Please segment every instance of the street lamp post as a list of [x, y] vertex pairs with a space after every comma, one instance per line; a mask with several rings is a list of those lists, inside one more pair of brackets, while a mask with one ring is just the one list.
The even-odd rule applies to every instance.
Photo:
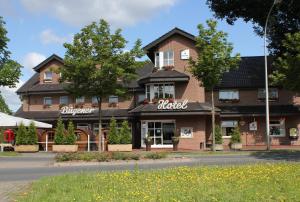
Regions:
[[270, 129], [269, 124], [270, 126], [269, 119], [269, 96], [268, 79], [268, 71], [267, 67], [268, 63], [267, 58], [267, 49], [266, 44], [267, 28], [269, 17], [275, 5], [281, 2], [281, 0], [274, 0], [274, 1], [268, 13], [265, 24], [264, 31], [264, 50], [265, 68], [265, 94], [266, 112], [266, 132], [267, 146], [267, 150], [270, 150]]

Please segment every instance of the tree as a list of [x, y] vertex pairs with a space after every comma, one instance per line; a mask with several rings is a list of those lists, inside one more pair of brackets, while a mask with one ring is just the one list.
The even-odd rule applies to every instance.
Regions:
[[119, 134], [120, 134], [120, 143], [123, 144], [131, 144], [132, 142], [131, 130], [130, 129], [128, 123], [128, 121], [123, 121], [122, 124]]
[[64, 142], [65, 136], [64, 138], [65, 129], [64, 125], [62, 121], [61, 117], [59, 117], [57, 123], [57, 125], [55, 129], [54, 143], [57, 145], [61, 145], [65, 143]]
[[72, 121], [69, 121], [67, 129], [67, 132], [65, 138], [65, 144], [70, 145], [74, 145], [76, 141], [76, 138], [74, 126]]
[[2, 112], [8, 114], [12, 114], [11, 110], [9, 108], [5, 102], [5, 101], [1, 94], [0, 95], [0, 112]]
[[196, 38], [196, 47], [198, 55], [195, 59], [191, 58], [189, 61], [189, 69], [192, 74], [200, 83], [200, 85], [204, 86], [207, 90], [211, 91], [212, 113], [212, 139], [213, 143], [212, 148], [215, 152], [215, 116], [214, 95], [213, 91], [215, 86], [221, 81], [223, 74], [233, 68], [237, 67], [240, 60], [239, 53], [232, 57], [231, 55], [233, 48], [232, 44], [227, 41], [227, 34], [221, 31], [216, 31], [217, 22], [211, 19], [206, 21], [208, 27], [206, 30], [202, 24], [198, 25], [199, 34]]
[[11, 52], [9, 51], [7, 47], [7, 42], [8, 44], [9, 40], [6, 35], [7, 35], [7, 32], [5, 28], [5, 23], [0, 15], [0, 86], [2, 86], [15, 87], [17, 82], [19, 81], [19, 77], [21, 76], [21, 65], [15, 61], [10, 59], [10, 56]]
[[241, 134], [239, 128], [240, 127], [236, 127], [232, 130], [231, 135], [231, 141], [229, 142], [234, 143], [241, 143]]
[[23, 123], [21, 123], [18, 128], [16, 135], [16, 145], [27, 145], [28, 140], [27, 131], [27, 130]]
[[215, 128], [215, 143], [218, 144], [223, 144], [223, 140], [222, 136], [221, 127], [218, 125], [216, 125]]
[[119, 132], [117, 127], [117, 123], [115, 119], [112, 117], [110, 121], [109, 131], [108, 138], [108, 143], [111, 144], [120, 144], [120, 137]]
[[100, 19], [99, 23], [94, 22], [84, 28], [74, 36], [72, 43], [65, 43], [63, 47], [67, 48], [64, 60], [64, 67], [60, 69], [62, 76], [61, 82], [68, 81], [67, 85], [65, 85], [65, 89], [76, 97], [82, 96], [93, 97], [97, 97], [98, 105], [99, 127], [99, 150], [102, 150], [102, 103], [104, 99], [111, 95], [125, 96], [127, 91], [126, 85], [131, 81], [136, 78], [136, 72], [137, 68], [141, 67], [142, 63], [137, 62], [135, 58], [141, 58], [144, 54], [141, 48], [141, 41], [137, 40], [133, 48], [129, 51], [124, 50], [127, 42], [121, 34], [121, 30], [117, 29], [114, 33], [111, 33], [109, 25], [106, 21]]
[[[274, 0], [253, 0], [249, 1], [233, 0], [207, 0], [207, 3], [211, 10], [214, 11], [216, 17], [222, 19], [226, 19], [227, 23], [233, 25], [237, 19], [242, 18], [246, 22], [252, 22], [254, 30], [259, 36], [263, 36], [264, 28], [266, 20], [267, 15], [272, 4], [273, 4]], [[270, 17], [268, 25], [268, 29], [269, 49], [273, 55], [277, 56], [282, 54], [286, 51], [284, 46], [282, 46], [282, 40], [284, 39], [287, 32], [292, 33], [299, 32], [300, 22], [300, 1], [292, 0], [283, 0], [279, 4], [275, 5], [274, 9]]]
[[33, 145], [37, 144], [38, 140], [37, 132], [36, 128], [34, 124], [34, 122], [31, 122], [28, 128], [27, 135], [27, 144], [29, 145]]
[[286, 89], [299, 92], [300, 90], [300, 32], [296, 32], [298, 33], [290, 34], [286, 34], [286, 38], [284, 39], [282, 43], [284, 48], [287, 50], [282, 56], [278, 57], [275, 61], [276, 70], [270, 76], [272, 84], [275, 85], [284, 86]]

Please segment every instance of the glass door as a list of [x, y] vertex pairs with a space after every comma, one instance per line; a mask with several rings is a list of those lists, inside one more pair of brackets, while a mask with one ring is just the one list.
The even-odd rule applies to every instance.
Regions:
[[146, 122], [142, 122], [142, 145], [144, 145], [143, 138], [146, 137], [147, 133], [153, 140], [153, 145], [158, 145], [156, 146], [163, 145], [172, 145], [172, 138], [174, 135], [175, 123], [172, 121], [144, 121]]

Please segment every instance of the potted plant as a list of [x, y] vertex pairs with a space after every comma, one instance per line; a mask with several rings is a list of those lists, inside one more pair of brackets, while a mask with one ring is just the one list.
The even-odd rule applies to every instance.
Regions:
[[59, 117], [55, 131], [54, 142], [52, 149], [53, 152], [76, 152], [78, 149], [78, 145], [75, 144], [76, 140], [73, 123], [70, 121], [68, 125], [68, 128], [66, 136], [65, 135], [65, 130], [64, 125], [60, 117]]
[[148, 135], [144, 138], [144, 142], [146, 146], [146, 151], [151, 151], [151, 144], [152, 146], [153, 142], [152, 136], [151, 138], [149, 134], [146, 134]]
[[143, 104], [149, 104], [149, 100], [148, 99], [144, 99]]
[[113, 102], [111, 103], [109, 103], [109, 107], [114, 107], [112, 108], [117, 107], [117, 103]]
[[44, 104], [43, 107], [44, 109], [49, 108], [52, 106], [49, 104]]
[[21, 123], [17, 131], [16, 140], [16, 145], [14, 148], [16, 152], [37, 152], [39, 151], [39, 147], [37, 143], [38, 142], [38, 138], [36, 128], [33, 122], [31, 122], [29, 127], [28, 130], [26, 128], [23, 123]]
[[173, 149], [173, 151], [178, 151], [178, 146], [180, 138], [180, 137], [177, 133], [176, 135], [172, 137]]
[[230, 143], [231, 149], [236, 150], [240, 150], [242, 149], [241, 136], [240, 132], [239, 127], [235, 127], [232, 131], [231, 136], [231, 141]]
[[158, 100], [157, 98], [153, 98], [152, 101], [153, 104], [155, 104], [159, 101]]
[[290, 139], [291, 139], [295, 140], [298, 139], [299, 136], [297, 128], [290, 128], [289, 131], [289, 135]]
[[222, 151], [223, 149], [223, 140], [221, 131], [221, 127], [218, 125], [216, 125], [215, 128], [215, 150], [218, 151]]

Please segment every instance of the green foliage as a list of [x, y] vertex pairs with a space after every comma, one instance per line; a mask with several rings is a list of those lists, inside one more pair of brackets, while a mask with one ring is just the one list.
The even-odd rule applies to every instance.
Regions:
[[111, 144], [120, 144], [120, 137], [119, 132], [117, 128], [117, 124], [116, 120], [112, 117], [110, 121], [109, 131], [108, 138], [108, 143]]
[[286, 34], [286, 38], [282, 41], [283, 47], [285, 48], [286, 52], [281, 55], [275, 62], [275, 64], [276, 70], [270, 76], [273, 85], [277, 85], [282, 86], [287, 89], [292, 91], [296, 91], [299, 92], [300, 90], [300, 36], [300, 32], [298, 32], [294, 34]]
[[123, 121], [122, 124], [121, 128], [119, 132], [120, 136], [120, 144], [131, 144], [132, 142], [132, 136], [131, 131], [130, 129], [127, 121]]
[[10, 59], [10, 52], [7, 48], [7, 44], [9, 40], [6, 35], [7, 35], [7, 32], [5, 28], [5, 23], [0, 15], [0, 86], [2, 86], [15, 87], [17, 82], [19, 81], [19, 77], [21, 76], [21, 65], [17, 63], [17, 62]]
[[196, 61], [192, 57], [189, 62], [190, 66], [190, 71], [196, 79], [200, 81], [203, 86], [209, 90], [211, 90], [219, 83], [222, 78], [223, 74], [233, 68], [237, 67], [240, 60], [239, 53], [232, 57], [231, 55], [233, 48], [232, 44], [227, 41], [227, 34], [221, 31], [217, 31], [217, 22], [211, 19], [206, 21], [208, 27], [206, 30], [202, 24], [198, 25], [199, 34], [196, 38], [196, 47], [198, 54]]
[[72, 121], [69, 121], [67, 130], [65, 138], [64, 144], [69, 145], [74, 145], [76, 141], [76, 138], [74, 126]]
[[154, 153], [150, 152], [152, 153], [146, 153], [144, 157], [147, 159], [159, 159], [166, 158], [167, 157], [167, 153], [163, 152], [152, 152]]
[[37, 144], [38, 140], [37, 130], [34, 124], [34, 122], [31, 122], [28, 128], [27, 137], [28, 135], [27, 142], [28, 140], [27, 144], [29, 145], [33, 145]]
[[7, 104], [6, 104], [4, 99], [2, 95], [0, 93], [0, 112], [2, 112], [8, 114], [12, 114], [12, 113]]
[[[254, 30], [259, 36], [263, 36], [266, 19], [268, 13], [274, 1], [275, 0], [253, 0], [249, 1], [233, 0], [228, 1], [220, 0], [207, 0], [207, 3], [212, 11], [214, 11], [215, 16], [221, 19], [226, 19], [227, 23], [233, 25], [236, 20], [242, 19], [246, 22], [252, 22]], [[269, 19], [267, 35], [269, 42], [268, 48], [272, 55], [280, 55], [286, 52], [285, 46], [282, 46], [282, 42], [285, 38], [285, 33], [294, 33], [299, 32], [300, 22], [300, 2], [293, 0], [282, 0], [280, 3], [275, 5]]]
[[239, 128], [240, 127], [236, 127], [232, 130], [231, 135], [231, 143], [241, 143], [241, 134]]
[[218, 125], [216, 125], [215, 128], [215, 140], [216, 144], [222, 144], [223, 143], [222, 132], [221, 131], [221, 127]]
[[111, 158], [115, 160], [138, 160], [140, 159], [140, 155], [138, 154], [131, 153], [119, 152], [114, 152], [113, 151], [112, 156]]
[[4, 141], [4, 130], [2, 129], [0, 129], [0, 143], [3, 143]]
[[16, 135], [16, 145], [27, 145], [28, 139], [28, 132], [26, 128], [23, 123], [21, 123], [18, 128]]
[[57, 122], [57, 125], [55, 129], [54, 143], [57, 145], [61, 145], [65, 143], [64, 142], [65, 137], [64, 139], [65, 128], [61, 118], [60, 116]]

